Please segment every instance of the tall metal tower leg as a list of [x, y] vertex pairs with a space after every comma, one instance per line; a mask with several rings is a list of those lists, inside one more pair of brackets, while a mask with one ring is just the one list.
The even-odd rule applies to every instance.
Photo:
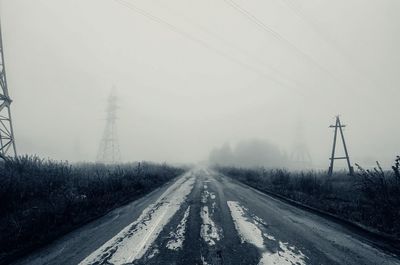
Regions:
[[0, 24], [0, 86], [0, 158], [6, 159], [11, 156], [17, 156], [15, 140], [10, 107], [12, 101], [9, 95], [6, 75], [3, 44], [2, 40], [1, 23]]

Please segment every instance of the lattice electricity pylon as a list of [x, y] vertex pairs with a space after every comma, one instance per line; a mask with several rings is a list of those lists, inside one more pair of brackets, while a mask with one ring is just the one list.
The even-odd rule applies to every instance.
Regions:
[[293, 146], [292, 151], [290, 155], [290, 159], [293, 164], [297, 169], [311, 167], [312, 165], [312, 159], [306, 143], [306, 140], [304, 134], [304, 129], [302, 123], [299, 122], [297, 125], [296, 132], [296, 137], [295, 137]]
[[302, 143], [298, 142], [293, 146], [293, 150], [290, 156], [291, 163], [292, 162], [293, 162], [295, 166], [303, 168], [310, 167], [312, 166], [312, 159], [307, 146], [305, 143]]
[[[351, 165], [349, 156], [343, 132], [343, 128], [347, 126], [346, 125], [342, 125], [339, 116], [337, 116], [335, 125], [331, 125], [330, 128], [335, 128], [334, 135], [333, 145], [332, 154], [330, 160], [331, 160], [329, 169], [328, 170], [328, 175], [332, 175], [333, 174], [334, 160], [341, 159], [346, 159], [349, 171], [349, 175], [353, 175], [354, 173], [354, 169]], [[335, 152], [336, 146], [338, 129], [340, 133], [345, 153], [345, 157], [335, 157]]]
[[12, 122], [10, 105], [12, 101], [9, 95], [6, 76], [4, 55], [3, 48], [1, 26], [0, 22], [0, 89], [1, 87], [0, 96], [0, 158], [5, 159], [11, 156], [16, 156], [17, 154]]
[[96, 161], [100, 163], [111, 164], [115, 164], [121, 162], [121, 157], [118, 140], [116, 123], [117, 117], [116, 113], [118, 108], [117, 103], [117, 99], [115, 89], [113, 89], [109, 97], [108, 102], [107, 112], [106, 123], [102, 139], [101, 140], [97, 157]]

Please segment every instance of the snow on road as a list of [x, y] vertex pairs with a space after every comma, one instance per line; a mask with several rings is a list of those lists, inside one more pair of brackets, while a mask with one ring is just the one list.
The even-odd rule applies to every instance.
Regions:
[[[249, 217], [248, 210], [235, 201], [228, 201], [227, 203], [230, 210], [233, 221], [234, 221], [235, 227], [241, 239], [242, 243], [246, 242], [255, 246], [261, 251], [262, 256], [259, 265], [305, 265], [305, 260], [306, 258], [300, 250], [296, 250], [293, 246], [289, 246], [289, 244], [277, 240], [266, 232], [264, 228], [266, 224], [264, 220], [256, 216], [252, 217]], [[267, 248], [266, 243], [269, 240], [279, 244], [279, 250], [274, 252]]]
[[200, 214], [203, 222], [201, 226], [201, 236], [208, 245], [213, 246], [216, 244], [217, 243], [215, 242], [220, 240], [220, 232], [218, 228], [216, 226], [215, 222], [211, 219], [208, 206], [203, 206], [203, 207]]
[[167, 243], [166, 247], [171, 250], [177, 250], [182, 249], [184, 240], [185, 240], [186, 226], [187, 220], [189, 216], [190, 209], [190, 205], [186, 210], [183, 217], [176, 230], [176, 232], [171, 232], [170, 235], [171, 238]]
[[110, 264], [116, 265], [130, 263], [142, 257], [156, 239], [165, 226], [180, 208], [183, 203], [192, 190], [195, 180], [194, 175], [185, 175], [168, 188], [158, 200], [145, 209], [137, 220], [125, 228], [114, 237], [82, 261], [79, 265]]
[[202, 264], [205, 265], [212, 265], [210, 264], [205, 260], [204, 256], [201, 256]]
[[204, 188], [202, 195], [202, 199], [201, 200], [203, 204], [211, 203], [211, 213], [208, 206], [204, 205], [201, 209], [200, 215], [202, 220], [202, 222], [200, 234], [204, 241], [210, 246], [216, 245], [216, 241], [221, 241], [222, 229], [217, 227], [216, 223], [212, 219], [212, 215], [215, 210], [215, 206], [216, 206], [215, 202], [216, 196], [214, 193], [208, 191], [208, 185], [204, 184], [203, 188]]
[[258, 227], [255, 223], [251, 222], [245, 217], [245, 213], [242, 207], [236, 202], [228, 201], [227, 203], [231, 213], [235, 226], [235, 227], [238, 232], [241, 239], [242, 243], [246, 242], [254, 245], [260, 249], [264, 247], [264, 240], [262, 231]]
[[[191, 171], [151, 196], [138, 200], [144, 203], [136, 208], [137, 203], [114, 211], [99, 223], [95, 223], [68, 236], [52, 247], [27, 258], [16, 264], [25, 265], [64, 264], [95, 265], [150, 264], [170, 264], [181, 263], [185, 260], [189, 264], [230, 264], [240, 262], [254, 265], [254, 258], [259, 265], [303, 265], [307, 263], [318, 264], [352, 264], [385, 265], [400, 264], [398, 256], [380, 250], [369, 244], [367, 240], [360, 240], [352, 233], [346, 234], [330, 221], [322, 221], [311, 214], [298, 214], [301, 210], [288, 205], [281, 207], [281, 201], [261, 195], [265, 198], [269, 198], [269, 202], [260, 201], [260, 194], [250, 188], [245, 188], [226, 179], [214, 177], [209, 171], [200, 169]], [[110, 240], [108, 227], [114, 226], [119, 228], [117, 234]], [[261, 203], [265, 203], [265, 211], [256, 216], [251, 210], [263, 210]], [[288, 231], [298, 231], [292, 238]], [[141, 212], [143, 205], [148, 206]], [[226, 197], [233, 198], [226, 202]]]
[[[202, 196], [202, 203], [204, 203], [204, 204], [208, 202], [209, 199], [214, 200], [215, 200], [216, 196], [214, 193], [210, 192], [207, 190], [205, 190]], [[204, 188], [206, 189], [207, 187], [205, 184]]]

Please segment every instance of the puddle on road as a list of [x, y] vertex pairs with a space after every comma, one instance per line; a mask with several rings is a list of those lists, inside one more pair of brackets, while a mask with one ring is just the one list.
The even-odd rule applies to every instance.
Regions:
[[[257, 216], [249, 217], [248, 209], [241, 206], [237, 201], [228, 201], [227, 203], [237, 231], [241, 239], [242, 243], [246, 242], [255, 246], [260, 250], [262, 256], [259, 265], [300, 265], [305, 265], [306, 256], [299, 250], [287, 243], [276, 240], [273, 236], [268, 234], [266, 230], [267, 223]], [[275, 250], [268, 249], [265, 243], [269, 241], [273, 241], [273, 243], [277, 244], [277, 249]]]

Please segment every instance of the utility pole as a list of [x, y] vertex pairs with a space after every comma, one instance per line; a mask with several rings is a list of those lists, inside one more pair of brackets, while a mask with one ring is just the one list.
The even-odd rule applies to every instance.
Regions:
[[11, 106], [12, 101], [9, 95], [6, 74], [5, 67], [4, 52], [2, 39], [1, 22], [0, 23], [0, 158], [4, 159], [4, 160], [11, 156], [17, 156], [16, 147], [12, 122], [10, 104]]
[[[331, 125], [330, 128], [334, 128], [335, 129], [334, 134], [333, 146], [330, 161], [330, 166], [328, 171], [328, 175], [331, 176], [333, 173], [334, 164], [334, 160], [342, 159], [346, 159], [349, 171], [349, 175], [353, 175], [354, 174], [354, 170], [352, 166], [351, 165], [349, 156], [344, 136], [343, 132], [343, 128], [347, 127], [346, 126], [341, 124], [340, 117], [336, 115], [336, 121], [335, 125]], [[337, 135], [339, 131], [340, 133], [345, 153], [345, 157], [335, 157], [335, 152], [337, 141]]]
[[106, 123], [102, 139], [101, 140], [97, 157], [96, 161], [100, 163], [111, 164], [115, 164], [121, 161], [121, 158], [119, 146], [117, 132], [117, 128], [116, 124], [117, 116], [116, 114], [118, 106], [117, 105], [117, 98], [116, 93], [114, 88], [113, 88], [109, 97], [108, 102], [107, 112]]

